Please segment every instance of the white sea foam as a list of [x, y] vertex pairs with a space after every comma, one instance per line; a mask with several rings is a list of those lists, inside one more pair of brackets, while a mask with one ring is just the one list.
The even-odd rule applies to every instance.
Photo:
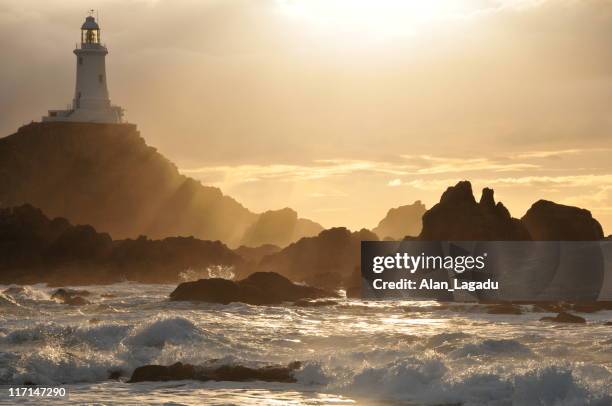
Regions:
[[[431, 312], [428, 306], [414, 305], [410, 313], [403, 312], [407, 303], [361, 303], [357, 305], [314, 308], [305, 311], [291, 307], [262, 307], [234, 304], [230, 306], [167, 302], [167, 295], [175, 286], [125, 284], [87, 288], [95, 300], [110, 290], [117, 296], [104, 299], [104, 303], [119, 310], [114, 312], [98, 306], [77, 307], [54, 304], [45, 299], [9, 298], [36, 310], [25, 318], [17, 305], [5, 305], [0, 314], [0, 383], [21, 384], [25, 382], [67, 384], [83, 403], [95, 403], [100, 400], [90, 393], [103, 384], [107, 400], [133, 401], [143, 394], [139, 385], [108, 382], [109, 371], [122, 371], [122, 379], [127, 380], [134, 368], [146, 364], [168, 365], [177, 361], [215, 366], [231, 364], [257, 367], [302, 361], [302, 368], [295, 372], [296, 384], [250, 383], [249, 401], [255, 404], [265, 398], [281, 403], [296, 393], [338, 399], [384, 399], [425, 404], [504, 405], [610, 405], [612, 390], [612, 342], [601, 320], [612, 319], [612, 311], [587, 316], [589, 324], [549, 328], [529, 315], [491, 318], [483, 312]], [[207, 395], [223, 397], [223, 403], [236, 404], [245, 400], [238, 390], [248, 384], [219, 383], [207, 386]], [[168, 403], [180, 403], [185, 395], [202, 390], [198, 383], [185, 383], [175, 387], [176, 398], [165, 398]], [[167, 388], [169, 384], [149, 383], [146, 391]]]

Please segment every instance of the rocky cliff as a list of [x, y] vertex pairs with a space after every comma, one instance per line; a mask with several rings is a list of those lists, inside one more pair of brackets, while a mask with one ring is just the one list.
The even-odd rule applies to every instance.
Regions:
[[[297, 218], [297, 214], [285, 225], [281, 219], [273, 224], [275, 232], [268, 232], [259, 220], [261, 216], [248, 210], [232, 198], [224, 195], [218, 188], [204, 186], [197, 181], [180, 174], [176, 166], [144, 141], [135, 125], [127, 124], [58, 123], [33, 123], [19, 129], [17, 133], [0, 139], [0, 207], [9, 207], [28, 203], [42, 209], [44, 213], [52, 217], [64, 217], [74, 223], [91, 225], [100, 231], [109, 233], [116, 239], [146, 235], [152, 238], [162, 238], [170, 236], [194, 236], [201, 239], [222, 241], [236, 247], [245, 239], [251, 239], [252, 227], [256, 224], [255, 243], [271, 243], [286, 245], [302, 237], [318, 233], [317, 224]], [[275, 237], [273, 241], [266, 241], [266, 237], [279, 234], [284, 238]]]
[[418, 236], [422, 229], [422, 217], [426, 210], [425, 206], [419, 199], [412, 204], [390, 209], [387, 214], [372, 231], [381, 239], [389, 238], [395, 240], [400, 240], [407, 236]]

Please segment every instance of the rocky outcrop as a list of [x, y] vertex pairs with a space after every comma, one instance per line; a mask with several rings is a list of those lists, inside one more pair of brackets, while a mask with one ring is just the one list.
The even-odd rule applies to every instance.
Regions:
[[435, 205], [423, 215], [423, 228], [419, 238], [423, 240], [487, 241], [504, 240], [531, 240], [530, 236], [527, 230], [519, 220], [512, 217], [507, 209], [501, 202], [495, 203], [492, 189], [484, 188], [480, 202], [476, 202], [472, 191], [471, 182], [463, 181], [447, 189], [442, 196], [439, 203]]
[[200, 301], [213, 303], [228, 304], [234, 302], [238, 302], [256, 305], [267, 305], [280, 304], [284, 302], [293, 302], [305, 299], [313, 299], [338, 296], [332, 292], [308, 286], [295, 284], [285, 277], [272, 272], [257, 272], [244, 279], [236, 282], [230, 280], [218, 278], [203, 279], [193, 282], [181, 283], [170, 295], [170, 299], [174, 301]]
[[604, 239], [603, 231], [599, 222], [593, 218], [589, 210], [567, 206], [544, 200], [540, 200], [533, 204], [521, 220], [529, 232], [533, 240], [574, 241], [583, 241], [600, 240]]
[[565, 312], [560, 312], [557, 316], [553, 317], [544, 317], [539, 320], [542, 321], [546, 321], [558, 323], [573, 323], [582, 324], [587, 323], [585, 319], [579, 316], [573, 315], [569, 313]]
[[354, 277], [353, 272], [360, 264], [360, 249], [361, 241], [378, 240], [376, 234], [364, 229], [357, 232], [352, 232], [345, 228], [332, 228], [321, 232], [317, 237], [304, 238], [277, 253], [264, 257], [260, 262], [258, 269], [264, 271], [272, 271], [283, 275], [293, 280], [328, 289], [346, 288], [354, 285]]
[[66, 289], [62, 288], [57, 290], [51, 295], [51, 299], [59, 302], [65, 304], [73, 306], [79, 306], [89, 304], [89, 301], [83, 298], [83, 296], [89, 296], [90, 292], [83, 290], [78, 290]]
[[113, 241], [107, 233], [98, 233], [92, 226], [76, 226], [61, 218], [49, 219], [40, 210], [28, 205], [0, 210], [0, 283], [30, 283], [45, 282], [57, 285], [75, 285], [118, 282], [125, 279], [143, 282], [178, 282], [179, 273], [187, 269], [206, 269], [210, 266], [222, 265], [239, 269], [245, 265], [243, 259], [220, 242], [203, 241], [193, 238], [169, 238], [162, 240], [151, 240], [144, 237], [134, 240]]
[[[96, 230], [111, 234], [115, 239], [133, 238], [144, 235], [157, 239], [174, 236], [191, 236], [207, 240], [220, 240], [231, 246], [237, 246], [251, 227], [260, 217], [214, 187], [203, 186], [200, 182], [180, 174], [176, 166], [144, 141], [134, 124], [115, 124], [50, 122], [46, 123], [33, 123], [20, 128], [16, 134], [0, 139], [0, 203], [3, 208], [28, 203], [40, 208], [50, 217], [63, 217], [77, 224], [91, 224]], [[291, 230], [284, 233], [281, 241], [274, 233], [256, 232], [257, 244], [282, 242], [284, 246], [302, 236], [315, 234], [316, 224], [302, 220], [285, 224], [277, 224], [277, 229]], [[265, 236], [274, 238], [269, 242]]]
[[285, 246], [297, 240], [302, 237], [307, 237], [319, 234], [324, 228], [316, 223], [309, 220], [298, 218], [298, 213], [289, 208], [263, 212], [252, 225], [247, 229], [241, 242], [242, 246], [255, 247], [265, 244], [271, 244], [279, 246]]
[[425, 206], [419, 199], [412, 204], [390, 209], [385, 217], [379, 223], [377, 227], [372, 230], [380, 239], [385, 239], [400, 240], [407, 236], [417, 236], [421, 232], [422, 226], [422, 217], [426, 210]]
[[297, 381], [293, 375], [294, 371], [300, 368], [301, 364], [298, 362], [291, 363], [287, 366], [268, 366], [260, 368], [252, 368], [239, 365], [224, 365], [216, 367], [198, 366], [178, 362], [169, 366], [155, 365], [147, 365], [136, 368], [128, 382], [132, 383], [148, 381], [163, 381], [186, 380], [211, 381], [231, 381], [236, 382], [255, 381], [274, 382], [293, 383]]

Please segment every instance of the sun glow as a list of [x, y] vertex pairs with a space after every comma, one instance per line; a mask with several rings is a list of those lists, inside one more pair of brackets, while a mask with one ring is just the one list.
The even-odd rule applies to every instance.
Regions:
[[330, 29], [351, 34], [364, 34], [370, 36], [384, 37], [396, 35], [407, 35], [414, 34], [425, 27], [434, 23], [454, 19], [467, 17], [482, 10], [483, 3], [472, 0], [277, 0], [281, 10], [288, 15], [305, 21], [321, 29]]

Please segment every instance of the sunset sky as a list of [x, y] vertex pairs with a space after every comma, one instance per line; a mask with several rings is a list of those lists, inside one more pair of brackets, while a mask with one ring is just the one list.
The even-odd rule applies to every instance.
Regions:
[[489, 185], [517, 218], [522, 216], [532, 202], [542, 198], [590, 209], [609, 235], [612, 229], [612, 2], [603, 0], [181, 0], [48, 1], [4, 0], [0, 1], [0, 136], [11, 134], [22, 124], [39, 119], [50, 108], [64, 108], [73, 98], [75, 57], [72, 53], [88, 8], [98, 8], [102, 41], [108, 46], [107, 71], [111, 101], [126, 108], [128, 121], [136, 123], [147, 142], [175, 162], [182, 172], [219, 188], [254, 211], [290, 207], [325, 226], [374, 227], [390, 208], [420, 200], [431, 208], [446, 187], [462, 179], [472, 180], [476, 190]]

